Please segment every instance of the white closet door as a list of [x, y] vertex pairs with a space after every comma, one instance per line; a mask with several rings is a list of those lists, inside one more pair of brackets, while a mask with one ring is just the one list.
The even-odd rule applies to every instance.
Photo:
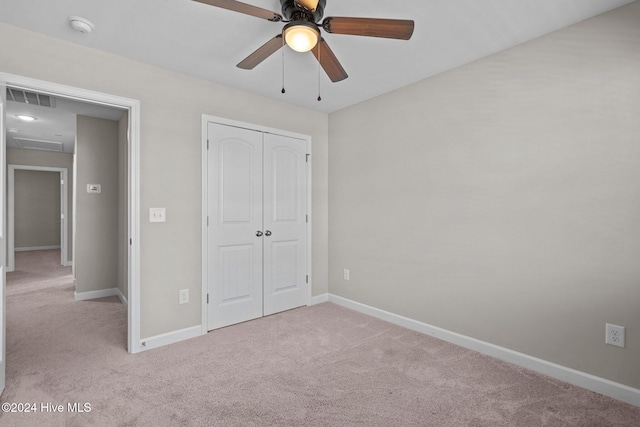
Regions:
[[264, 270], [264, 316], [305, 305], [308, 301], [307, 270], [307, 226], [306, 222], [307, 190], [306, 141], [272, 134], [264, 134], [264, 141]]
[[209, 216], [208, 239], [208, 286], [209, 290], [208, 325], [209, 330], [261, 317], [263, 313], [262, 265], [263, 261], [262, 160], [263, 133], [224, 125], [208, 123], [209, 148], [208, 153], [208, 212]]

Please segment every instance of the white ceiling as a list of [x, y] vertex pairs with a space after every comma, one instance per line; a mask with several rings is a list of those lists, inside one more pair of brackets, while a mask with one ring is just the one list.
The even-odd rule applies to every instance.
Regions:
[[[87, 116], [117, 121], [122, 117], [124, 110], [100, 105], [87, 103], [58, 97], [54, 99], [54, 107], [52, 108], [12, 101], [8, 101], [6, 110], [7, 144], [8, 148], [25, 148], [24, 144], [39, 146], [50, 151], [57, 151], [67, 153], [74, 153], [75, 147], [76, 123], [76, 116], [79, 114]], [[20, 119], [17, 115], [27, 115], [37, 119], [32, 122], [26, 122]], [[57, 150], [57, 143], [60, 143], [61, 150]], [[16, 138], [25, 139], [29, 141], [22, 142]]]
[[[281, 94], [282, 55], [278, 52], [251, 71], [238, 69], [235, 65], [279, 32], [284, 25], [187, 0], [0, 0], [0, 21], [58, 38], [301, 106], [329, 113], [448, 70], [631, 2], [626, 0], [406, 0], [397, 2], [377, 0], [327, 0], [325, 15], [411, 19], [415, 20], [415, 31], [411, 41], [403, 41], [329, 34], [323, 35], [349, 75], [349, 79], [332, 84], [323, 72], [320, 78], [322, 101], [318, 103], [318, 65], [311, 53], [300, 54], [285, 48], [287, 94]], [[90, 34], [81, 34], [70, 29], [66, 18], [73, 15], [83, 16], [93, 22], [97, 28]], [[280, 0], [244, 0], [249, 4], [280, 12]]]

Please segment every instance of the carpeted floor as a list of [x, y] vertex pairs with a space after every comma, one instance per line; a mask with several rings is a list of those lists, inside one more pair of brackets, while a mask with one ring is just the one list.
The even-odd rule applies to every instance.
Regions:
[[[126, 354], [126, 310], [116, 297], [80, 302], [74, 301], [70, 270], [56, 266], [54, 253], [17, 253], [17, 271], [7, 275], [7, 384], [1, 402], [35, 403], [37, 413], [0, 413], [1, 426], [394, 426], [640, 426], [640, 408], [617, 401], [329, 303], [294, 310], [211, 332], [202, 337], [134, 355]], [[90, 412], [70, 413], [67, 405], [90, 403]], [[46, 404], [63, 405], [63, 412], [55, 412]]]

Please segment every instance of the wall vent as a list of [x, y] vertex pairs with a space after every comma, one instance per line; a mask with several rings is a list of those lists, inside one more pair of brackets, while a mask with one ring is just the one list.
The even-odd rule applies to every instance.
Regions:
[[24, 138], [14, 137], [12, 138], [18, 147], [26, 149], [30, 149], [50, 151], [63, 152], [64, 150], [63, 144], [61, 142], [41, 140], [30, 139]]
[[12, 88], [7, 88], [7, 92], [6, 96], [8, 101], [12, 101], [29, 104], [30, 105], [36, 105], [44, 107], [53, 108], [55, 107], [55, 98], [48, 95], [40, 94], [34, 92], [30, 92], [18, 89]]

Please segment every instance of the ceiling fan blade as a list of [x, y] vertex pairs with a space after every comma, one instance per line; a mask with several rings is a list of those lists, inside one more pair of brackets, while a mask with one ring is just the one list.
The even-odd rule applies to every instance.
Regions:
[[283, 43], [282, 34], [278, 34], [255, 51], [238, 64], [237, 63], [237, 67], [249, 70], [254, 68], [263, 61], [281, 48], [283, 47]]
[[272, 11], [251, 5], [233, 0], [193, 0], [198, 2], [222, 8], [241, 13], [265, 19], [274, 22], [278, 22], [283, 19], [282, 15]]
[[338, 82], [347, 78], [348, 76], [346, 72], [324, 39], [322, 37], [316, 47], [312, 51], [314, 55], [332, 82]]
[[414, 26], [414, 21], [410, 20], [387, 19], [367, 18], [335, 17], [326, 17], [322, 23], [322, 28], [329, 33], [365, 36], [409, 40], [413, 34]]
[[295, 3], [300, 7], [307, 10], [312, 12], [316, 10], [319, 0], [296, 0]]

